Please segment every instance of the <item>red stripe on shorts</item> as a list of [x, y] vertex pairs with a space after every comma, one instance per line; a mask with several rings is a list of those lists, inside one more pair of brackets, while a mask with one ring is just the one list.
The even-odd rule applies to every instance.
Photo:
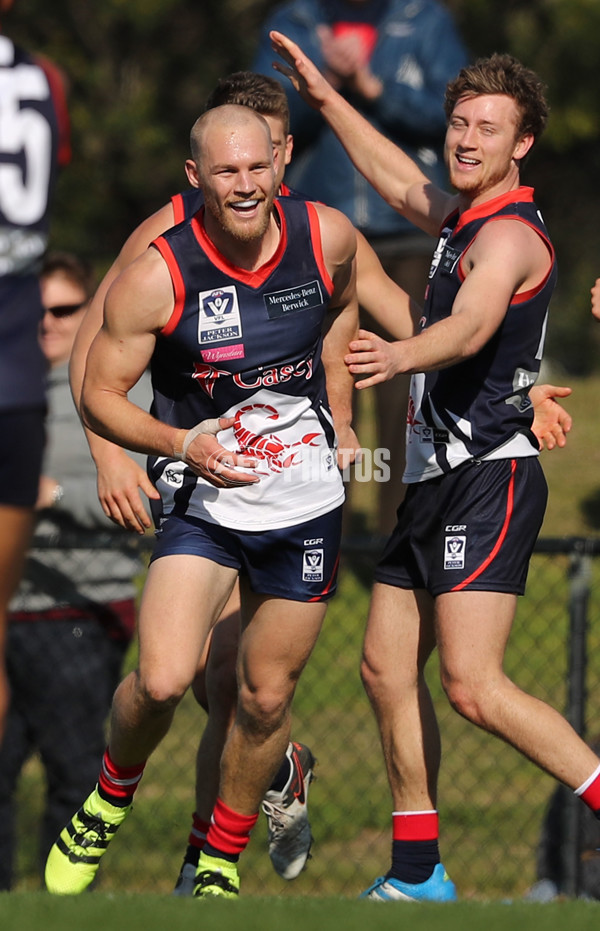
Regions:
[[488, 556], [474, 571], [469, 577], [450, 590], [452, 591], [460, 591], [481, 575], [494, 559], [499, 551], [505, 539], [513, 512], [514, 498], [514, 485], [517, 460], [513, 459], [511, 462], [511, 474], [508, 486], [505, 518], [498, 538], [492, 550]]

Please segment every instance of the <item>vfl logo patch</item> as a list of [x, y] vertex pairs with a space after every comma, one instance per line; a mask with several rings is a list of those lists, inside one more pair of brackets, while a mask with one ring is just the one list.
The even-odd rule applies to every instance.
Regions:
[[199, 319], [198, 340], [200, 344], [212, 344], [241, 338], [242, 332], [241, 319], [236, 287], [232, 285], [215, 290], [199, 292]]
[[302, 580], [306, 582], [323, 582], [323, 549], [310, 549], [303, 552], [303, 565]]
[[319, 281], [314, 280], [293, 288], [267, 293], [263, 296], [269, 319], [277, 319], [292, 313], [314, 308], [323, 305], [323, 297]]
[[449, 441], [449, 434], [447, 430], [425, 426], [421, 426], [419, 432], [419, 441], [422, 443], [440, 443], [447, 444]]
[[466, 536], [446, 536], [444, 546], [444, 570], [459, 569], [463, 569], [465, 564]]

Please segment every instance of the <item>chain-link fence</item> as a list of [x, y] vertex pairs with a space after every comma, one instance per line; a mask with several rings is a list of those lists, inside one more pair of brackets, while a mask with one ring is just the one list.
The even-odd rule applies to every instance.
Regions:
[[[279, 879], [271, 867], [266, 848], [266, 824], [262, 815], [239, 865], [244, 895], [338, 895], [354, 897], [388, 866], [391, 840], [391, 804], [375, 723], [359, 679], [359, 659], [377, 540], [346, 539], [339, 592], [330, 604], [322, 634], [300, 682], [294, 705], [293, 736], [312, 747], [318, 761], [309, 804], [314, 837], [313, 854], [306, 870], [292, 884]], [[429, 677], [442, 731], [443, 755], [439, 800], [442, 858], [463, 899], [519, 897], [535, 880], [535, 858], [541, 823], [555, 783], [508, 746], [471, 726], [451, 710], [439, 686], [434, 654]], [[600, 580], [594, 556], [600, 551], [595, 540], [541, 540], [531, 563], [527, 595], [521, 599], [506, 658], [506, 672], [522, 687], [566, 712], [579, 731], [593, 738], [594, 701], [586, 708], [586, 694], [597, 695], [600, 682], [600, 625], [592, 622], [600, 608]], [[178, 710], [173, 727], [148, 764], [133, 810], [103, 863], [98, 888], [170, 893], [176, 880], [189, 833], [194, 802], [195, 751], [206, 718], [189, 694]], [[18, 794], [18, 850], [16, 888], [35, 888], [38, 884], [35, 844], [44, 797], [44, 776], [38, 759], [32, 757], [23, 771]], [[579, 807], [571, 811], [564, 852], [566, 893], [576, 893], [578, 880], [576, 824]], [[137, 545], [147, 549], [151, 542], [142, 539]], [[130, 666], [135, 660], [133, 647], [127, 661]]]

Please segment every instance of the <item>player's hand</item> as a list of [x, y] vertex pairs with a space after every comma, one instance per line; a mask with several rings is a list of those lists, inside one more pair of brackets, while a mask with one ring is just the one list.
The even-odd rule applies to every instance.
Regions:
[[598, 319], [600, 319], [600, 278], [597, 278], [591, 290], [591, 311], [594, 316]]
[[257, 460], [225, 448], [215, 439], [218, 432], [234, 425], [234, 418], [221, 418], [202, 421], [189, 431], [184, 442], [182, 459], [191, 470], [217, 488], [237, 487], [258, 482], [260, 477], [255, 474], [239, 471], [240, 468], [252, 468], [257, 465]]
[[98, 497], [104, 513], [116, 524], [126, 529], [143, 535], [151, 527], [152, 522], [140, 493], [143, 492], [148, 498], [158, 500], [161, 496], [149, 479], [146, 471], [121, 448], [116, 446], [104, 450], [101, 457], [96, 455]]
[[349, 343], [349, 353], [343, 358], [351, 373], [358, 376], [360, 380], [356, 382], [355, 387], [359, 389], [367, 388], [392, 378], [399, 370], [397, 359], [397, 355], [399, 343], [389, 342], [369, 331], [361, 329], [358, 334], [358, 338]]
[[567, 443], [567, 434], [572, 428], [572, 419], [569, 413], [556, 401], [556, 397], [566, 398], [571, 394], [572, 389], [564, 386], [542, 385], [535, 385], [529, 393], [534, 409], [534, 420], [532, 426], [532, 430], [538, 441], [540, 449], [551, 450], [557, 446], [562, 449]]
[[275, 60], [273, 66], [278, 72], [287, 77], [306, 102], [315, 109], [320, 109], [326, 99], [334, 90], [319, 70], [296, 43], [278, 31], [271, 31], [269, 35], [272, 48], [287, 64]]

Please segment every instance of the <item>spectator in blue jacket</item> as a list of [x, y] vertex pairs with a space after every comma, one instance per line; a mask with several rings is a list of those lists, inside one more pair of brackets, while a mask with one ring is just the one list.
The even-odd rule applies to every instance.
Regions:
[[[442, 104], [446, 85], [467, 61], [468, 55], [448, 10], [439, 0], [291, 0], [275, 8], [264, 24], [252, 70], [271, 75], [274, 56], [268, 36], [270, 29], [280, 31], [297, 43], [334, 85], [374, 126], [404, 149], [437, 186], [447, 186], [443, 155], [446, 122]], [[390, 207], [353, 166], [344, 149], [324, 120], [285, 82], [290, 108], [290, 129], [294, 137], [294, 160], [285, 177], [294, 189], [343, 211], [372, 244], [388, 274], [416, 300], [422, 303], [434, 242]], [[377, 446], [389, 450], [390, 481], [379, 484], [377, 531], [385, 536], [395, 527], [395, 511], [404, 494], [401, 478], [404, 462], [404, 424], [408, 394], [408, 379], [396, 379], [376, 387]], [[369, 330], [386, 335], [363, 310], [363, 325]]]

